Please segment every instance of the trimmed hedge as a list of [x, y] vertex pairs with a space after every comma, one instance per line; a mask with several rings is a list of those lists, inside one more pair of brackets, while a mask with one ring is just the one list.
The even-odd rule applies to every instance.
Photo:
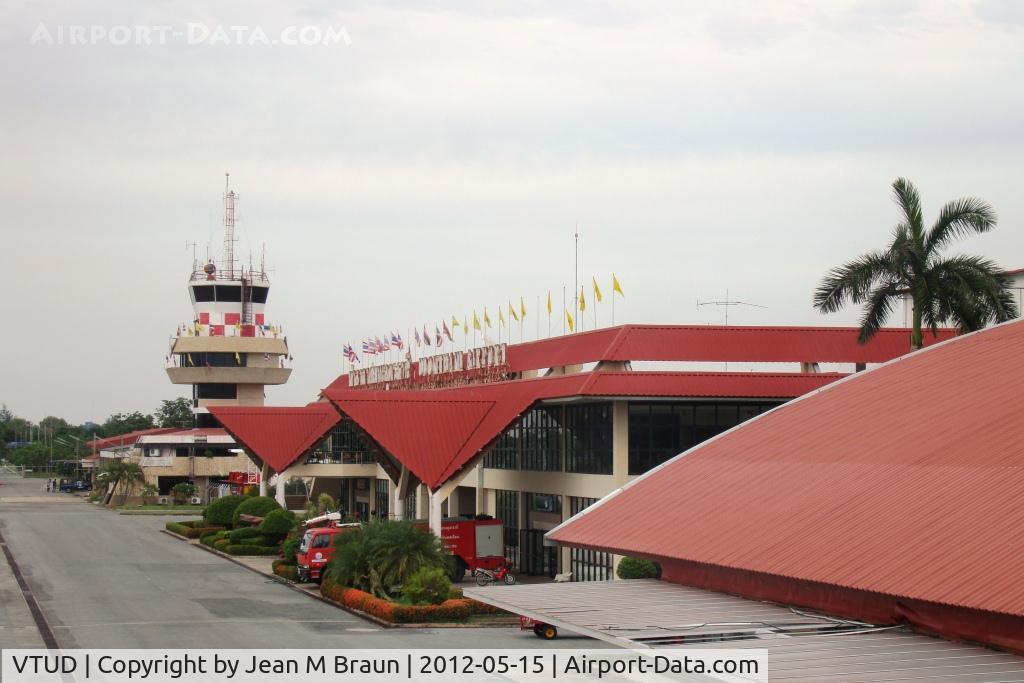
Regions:
[[247, 542], [251, 539], [264, 536], [263, 534], [257, 527], [245, 527], [233, 530], [228, 533], [228, 538], [235, 544]]
[[616, 573], [619, 579], [634, 579], [657, 578], [660, 576], [660, 569], [656, 563], [647, 560], [626, 556], [620, 560]]
[[472, 601], [466, 598], [450, 599], [439, 605], [405, 605], [380, 599], [360, 590], [342, 586], [326, 577], [321, 584], [321, 592], [324, 597], [351, 609], [361, 611], [389, 623], [419, 623], [458, 622], [465, 621], [473, 612]]
[[[224, 528], [220, 526], [194, 526], [190, 523], [186, 522], [176, 522], [172, 521], [166, 523], [165, 527], [167, 530], [190, 539], [196, 538], [200, 538], [205, 534], [219, 531]], [[200, 523], [205, 524], [205, 522]]]
[[241, 503], [235, 508], [232, 517], [232, 522], [233, 526], [238, 527], [241, 521], [239, 515], [246, 514], [259, 517], [264, 517], [271, 511], [282, 508], [275, 499], [267, 496], [244, 497]]
[[279, 555], [279, 548], [276, 547], [252, 545], [246, 544], [232, 544], [228, 541], [222, 546], [216, 548], [230, 555], [245, 556], [275, 556]]
[[282, 509], [275, 509], [266, 514], [263, 521], [259, 526], [260, 531], [269, 536], [276, 536], [282, 539], [296, 526], [296, 518], [294, 513], [290, 511]]
[[289, 564], [282, 560], [277, 560], [272, 563], [272, 570], [274, 574], [293, 582], [298, 582], [298, 574], [297, 567], [293, 564]]
[[203, 510], [203, 519], [211, 525], [219, 525], [225, 527], [231, 527], [234, 522], [234, 513], [236, 509], [246, 498], [242, 496], [233, 495], [235, 496], [224, 496], [213, 501]]

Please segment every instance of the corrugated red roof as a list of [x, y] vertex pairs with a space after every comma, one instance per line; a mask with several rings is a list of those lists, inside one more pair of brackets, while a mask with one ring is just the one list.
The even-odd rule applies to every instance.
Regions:
[[572, 545], [721, 566], [907, 598], [1024, 616], [1024, 322], [1015, 321], [912, 354], [787, 404], [700, 445], [642, 477], [551, 533], [552, 539]]
[[135, 431], [115, 436], [96, 439], [85, 442], [85, 446], [90, 449], [101, 450], [126, 446], [134, 445], [139, 437], [148, 435], [168, 433], [178, 431], [178, 428], [170, 427], [154, 428]]
[[387, 451], [406, 466], [423, 482], [435, 489], [444, 483], [500, 436], [511, 423], [538, 401], [574, 397], [677, 397], [792, 398], [839, 379], [843, 375], [832, 373], [699, 373], [677, 372], [606, 372], [602, 371], [469, 386], [442, 390], [406, 391], [376, 391], [357, 389], [327, 389], [323, 393]]
[[[909, 352], [910, 330], [902, 328], [883, 328], [866, 344], [857, 343], [858, 327], [764, 327], [673, 325], [624, 325], [518, 344], [508, 344], [507, 359], [510, 370], [514, 372], [603, 361], [753, 362], [881, 363]], [[925, 345], [951, 338], [956, 332], [944, 328], [937, 337], [925, 333]], [[326, 389], [331, 390], [347, 388], [348, 375], [340, 375]]]
[[327, 403], [313, 403], [303, 407], [245, 407], [233, 406], [213, 407], [209, 409], [232, 437], [252, 454], [264, 461], [276, 472], [281, 472], [315, 445], [341, 420], [335, 409]]

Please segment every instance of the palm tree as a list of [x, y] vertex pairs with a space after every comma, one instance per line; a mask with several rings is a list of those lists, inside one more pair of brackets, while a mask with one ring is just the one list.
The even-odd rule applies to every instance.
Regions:
[[97, 475], [97, 479], [104, 485], [108, 486], [108, 493], [105, 502], [116, 493], [119, 486], [127, 495], [135, 486], [144, 482], [144, 474], [140, 466], [136, 463], [115, 459], [105, 464], [102, 471]]
[[963, 198], [947, 203], [930, 229], [925, 230], [918, 191], [909, 180], [900, 177], [892, 184], [895, 201], [903, 215], [886, 250], [873, 251], [828, 272], [814, 293], [814, 306], [824, 313], [836, 312], [848, 302], [864, 305], [859, 334], [860, 344], [868, 341], [884, 323], [900, 300], [909, 296], [913, 307], [911, 347], [916, 350], [923, 346], [922, 324], [936, 334], [940, 325], [953, 324], [962, 332], [980, 329], [993, 321], [1002, 322], [1017, 316], [1017, 308], [1007, 279], [992, 260], [968, 255], [944, 257], [941, 252], [956, 238], [990, 231], [996, 224], [995, 212], [989, 204], [977, 198]]

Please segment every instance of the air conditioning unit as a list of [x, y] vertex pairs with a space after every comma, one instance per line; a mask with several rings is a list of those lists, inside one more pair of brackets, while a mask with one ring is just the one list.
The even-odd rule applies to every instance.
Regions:
[[162, 505], [166, 505], [170, 504], [170, 497], [168, 496], [159, 496], [158, 499], [158, 504]]
[[197, 496], [193, 496], [191, 499], [191, 504], [194, 505], [198, 505], [202, 503], [202, 502], [201, 498]]
[[155, 447], [147, 448], [146, 455], [148, 457], [160, 457], [160, 449]]

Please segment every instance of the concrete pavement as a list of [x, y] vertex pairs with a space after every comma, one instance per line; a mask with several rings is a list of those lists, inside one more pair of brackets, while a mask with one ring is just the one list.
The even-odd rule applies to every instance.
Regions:
[[[260, 647], [464, 648], [483, 647], [600, 647], [596, 641], [573, 637], [546, 642], [512, 628], [386, 629], [308, 597], [232, 563], [159, 532], [170, 517], [116, 515], [67, 494], [45, 495], [33, 479], [0, 479], [0, 529], [60, 647], [103, 647], [136, 648], [173, 647], [243, 648]], [[25, 621], [15, 606], [9, 618], [22, 625]], [[3, 591], [5, 615], [9, 592]]]

